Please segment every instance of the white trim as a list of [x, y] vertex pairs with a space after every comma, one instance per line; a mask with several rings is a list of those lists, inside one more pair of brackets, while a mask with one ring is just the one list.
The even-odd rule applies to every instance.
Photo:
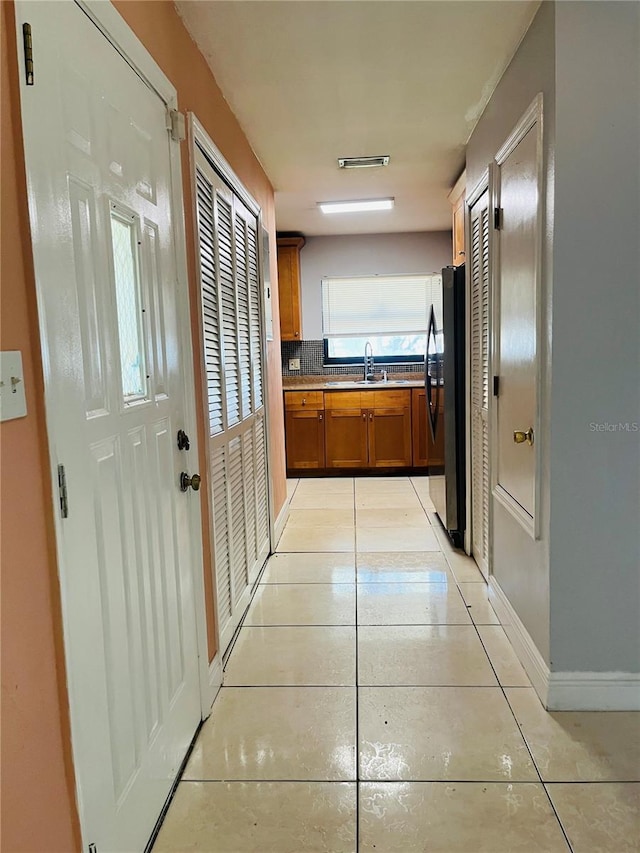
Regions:
[[546, 708], [548, 696], [550, 670], [527, 630], [518, 616], [506, 595], [493, 575], [489, 577], [489, 599], [514, 650], [542, 703]]
[[209, 705], [206, 714], [202, 717], [205, 719], [210, 716], [213, 704], [223, 683], [223, 679], [222, 656], [218, 651], [208, 667], [208, 685]]
[[261, 212], [260, 206], [246, 189], [223, 155], [209, 136], [207, 132], [194, 113], [188, 112], [188, 120], [191, 130], [192, 147], [198, 145], [211, 164], [233, 191], [253, 214], [258, 218]]
[[640, 711], [640, 673], [608, 672], [551, 672], [532, 639], [493, 575], [489, 580], [489, 599], [512, 646], [544, 707], [550, 711]]
[[640, 711], [640, 673], [608, 672], [550, 672], [547, 706], [549, 711]]
[[74, 0], [79, 7], [92, 21], [128, 64], [149, 87], [154, 90], [167, 105], [176, 98], [176, 91], [173, 85], [121, 15], [111, 3], [104, 0]]
[[290, 508], [290, 498], [287, 496], [278, 516], [274, 523], [273, 541], [272, 550], [275, 551], [283, 532], [289, 516]]
[[[536, 126], [536, 177], [538, 196], [536, 216], [535, 281], [535, 355], [536, 367], [535, 386], [534, 451], [535, 455], [534, 472], [535, 481], [533, 515], [529, 514], [497, 481], [498, 440], [497, 417], [498, 400], [494, 396], [490, 411], [491, 458], [496, 463], [491, 466], [491, 484], [492, 494], [519, 523], [533, 539], [541, 538], [541, 490], [542, 484], [541, 419], [541, 392], [543, 376], [542, 356], [542, 248], [544, 221], [544, 199], [543, 94], [538, 93], [494, 157], [491, 185], [491, 207], [500, 207], [500, 167], [532, 127]], [[490, 362], [492, 373], [500, 375], [499, 353], [500, 335], [499, 319], [500, 233], [498, 230], [490, 247], [493, 257], [491, 278], [492, 328], [492, 348]]]
[[452, 205], [456, 205], [466, 188], [466, 167], [461, 173], [456, 182], [449, 193], [447, 197]]

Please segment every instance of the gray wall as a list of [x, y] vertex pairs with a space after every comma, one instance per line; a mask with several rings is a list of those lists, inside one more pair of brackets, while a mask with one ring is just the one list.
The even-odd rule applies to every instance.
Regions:
[[591, 424], [640, 424], [640, 4], [623, 2], [560, 2], [556, 8], [556, 154], [551, 463], [551, 643], [553, 668], [562, 671], [640, 671], [640, 432], [596, 431]]
[[[551, 305], [553, 233], [553, 188], [555, 133], [554, 127], [555, 95], [554, 4], [543, 3], [513, 59], [499, 83], [469, 141], [467, 151], [467, 192], [473, 190], [487, 167], [522, 115], [539, 92], [543, 92], [545, 180], [546, 184], [545, 239], [542, 269], [543, 302], [545, 307]], [[500, 504], [493, 502], [493, 573], [547, 663], [550, 664], [549, 591], [549, 457], [548, 453], [549, 439], [548, 418], [550, 391], [549, 378], [550, 314], [545, 310], [543, 322], [544, 345], [540, 354], [546, 379], [539, 396], [542, 413], [542, 434], [536, 438], [541, 442], [543, 460], [541, 506], [542, 538], [535, 542]]]
[[322, 237], [309, 237], [300, 254], [302, 291], [303, 337], [306, 341], [322, 339], [321, 279], [327, 276], [356, 276], [378, 274], [416, 274], [438, 272], [446, 265], [452, 263], [452, 244], [451, 231], [369, 235], [357, 235]]

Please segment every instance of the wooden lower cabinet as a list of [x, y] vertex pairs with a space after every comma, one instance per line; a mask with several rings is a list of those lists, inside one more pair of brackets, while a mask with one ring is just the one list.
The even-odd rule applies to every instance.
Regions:
[[[426, 394], [424, 388], [356, 391], [285, 391], [286, 452], [287, 470], [294, 471], [345, 469], [422, 468], [428, 465], [444, 466], [443, 438], [434, 444], [427, 419]], [[440, 405], [439, 418], [445, 415]]]
[[325, 435], [324, 422], [325, 418], [323, 393], [316, 391], [291, 391], [285, 393], [286, 462], [287, 469], [298, 470], [323, 469], [325, 465]]
[[[414, 467], [439, 466], [444, 466], [444, 430], [439, 430], [438, 442], [434, 444], [428, 419], [426, 395], [426, 390], [415, 388], [412, 392], [412, 438], [413, 458], [412, 463]], [[443, 402], [439, 400], [438, 417], [444, 418]]]
[[412, 462], [411, 410], [408, 406], [403, 408], [377, 408], [368, 412], [368, 437], [369, 465], [373, 467], [410, 467]]
[[326, 468], [368, 468], [367, 413], [359, 409], [327, 409], [326, 414]]
[[286, 435], [286, 463], [288, 469], [323, 469], [325, 465], [325, 444], [324, 411], [304, 410], [287, 410], [285, 419]]
[[325, 394], [326, 424], [326, 468], [357, 468], [410, 467], [412, 463], [410, 390], [372, 391], [361, 392], [333, 392]]

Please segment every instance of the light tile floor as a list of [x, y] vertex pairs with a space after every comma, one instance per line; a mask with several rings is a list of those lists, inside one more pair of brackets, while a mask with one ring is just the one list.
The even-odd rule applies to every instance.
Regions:
[[157, 853], [327, 853], [439, 851], [443, 853], [561, 853], [636, 853], [640, 848], [640, 715], [620, 713], [548, 713], [543, 710], [488, 601], [486, 586], [473, 561], [452, 549], [436, 518], [425, 477], [290, 480], [291, 514], [276, 553], [268, 563], [225, 669], [224, 685], [199, 736], [153, 850]]

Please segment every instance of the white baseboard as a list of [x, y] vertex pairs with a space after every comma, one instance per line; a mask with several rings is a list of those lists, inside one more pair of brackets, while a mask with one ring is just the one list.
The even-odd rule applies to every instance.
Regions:
[[640, 711], [640, 673], [606, 672], [551, 672], [505, 594], [492, 575], [489, 581], [489, 597], [496, 613], [515, 651], [544, 707], [551, 711]]
[[567, 710], [586, 711], [640, 711], [640, 673], [608, 672], [551, 672], [549, 677], [548, 698], [547, 704], [548, 710], [559, 711]]
[[504, 592], [499, 585], [494, 576], [489, 577], [489, 599], [514, 650], [542, 703], [547, 708], [547, 704], [550, 670], [522, 622]]
[[272, 544], [272, 551], [275, 551], [280, 539], [289, 516], [290, 506], [290, 500], [288, 496], [274, 524], [274, 540]]
[[209, 697], [210, 699], [208, 712], [205, 718], [210, 715], [213, 703], [222, 685], [223, 676], [221, 656], [218, 652], [209, 666], [208, 673], [208, 679]]

